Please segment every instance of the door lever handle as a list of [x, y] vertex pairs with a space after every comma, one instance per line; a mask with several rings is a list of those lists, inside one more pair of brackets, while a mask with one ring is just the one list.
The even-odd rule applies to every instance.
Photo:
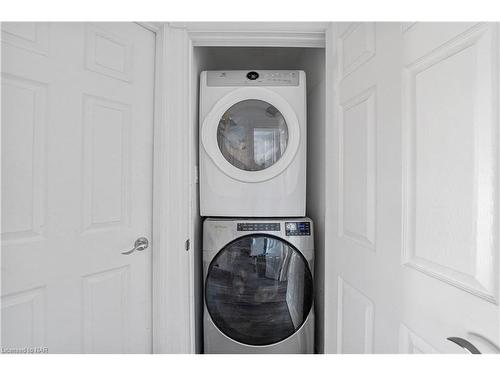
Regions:
[[126, 255], [128, 255], [134, 252], [135, 251], [142, 251], [149, 247], [149, 242], [147, 238], [145, 237], [140, 237], [135, 241], [134, 246], [131, 250], [128, 250], [121, 253], [121, 254]]
[[446, 339], [452, 342], [453, 342], [463, 348], [464, 350], [470, 354], [481, 354], [481, 352], [471, 343], [469, 341], [459, 337], [449, 337]]

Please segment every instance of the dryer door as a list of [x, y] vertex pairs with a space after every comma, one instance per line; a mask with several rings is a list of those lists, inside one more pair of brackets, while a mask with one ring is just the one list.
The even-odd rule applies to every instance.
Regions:
[[279, 95], [267, 89], [261, 88], [247, 88], [237, 90], [223, 98], [216, 104], [203, 123], [201, 135], [203, 146], [213, 161], [224, 173], [233, 178], [245, 182], [259, 182], [274, 178], [285, 170], [293, 159], [299, 148], [300, 137], [300, 127], [295, 112], [287, 102]]
[[205, 283], [205, 302], [212, 321], [223, 334], [238, 342], [256, 346], [267, 345], [279, 342], [294, 334], [304, 323], [311, 309], [313, 301], [313, 278], [307, 261], [296, 248], [279, 238], [267, 235], [249, 235], [238, 239], [229, 244], [218, 253], [209, 266]]

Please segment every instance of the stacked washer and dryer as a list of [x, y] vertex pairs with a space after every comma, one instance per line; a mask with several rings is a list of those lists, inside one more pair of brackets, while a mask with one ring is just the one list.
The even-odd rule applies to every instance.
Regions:
[[312, 221], [305, 217], [306, 185], [306, 79], [304, 71], [205, 71], [200, 75], [200, 214], [206, 217], [203, 226], [204, 332], [204, 353], [314, 353], [313, 270], [314, 250]]

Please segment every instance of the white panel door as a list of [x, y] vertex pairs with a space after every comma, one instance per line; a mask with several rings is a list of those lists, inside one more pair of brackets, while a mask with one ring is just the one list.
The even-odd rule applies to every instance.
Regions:
[[151, 238], [152, 192], [152, 150], [154, 59], [154, 34], [134, 23], [2, 23], [2, 272], [1, 299], [2, 315], [1, 348], [47, 348], [49, 353], [147, 353], [151, 351], [151, 248], [123, 256], [121, 252], [132, 248], [137, 237]]
[[499, 275], [499, 100], [499, 51], [498, 24], [436, 23], [339, 23], [330, 35], [330, 48], [336, 48], [335, 111], [336, 126], [330, 137], [336, 142], [329, 156], [328, 191], [334, 194], [328, 210], [328, 233], [326, 302], [328, 315], [326, 351], [342, 353], [393, 353], [400, 352], [447, 353], [464, 352], [461, 347], [445, 339], [458, 336], [469, 341], [483, 352], [496, 352], [500, 344]]

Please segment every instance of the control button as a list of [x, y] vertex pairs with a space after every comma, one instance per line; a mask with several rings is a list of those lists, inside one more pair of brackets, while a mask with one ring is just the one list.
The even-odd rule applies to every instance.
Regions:
[[237, 231], [280, 231], [280, 223], [237, 223]]
[[246, 76], [249, 80], [256, 80], [259, 76], [259, 74], [257, 72], [253, 71], [249, 72], [248, 72]]

